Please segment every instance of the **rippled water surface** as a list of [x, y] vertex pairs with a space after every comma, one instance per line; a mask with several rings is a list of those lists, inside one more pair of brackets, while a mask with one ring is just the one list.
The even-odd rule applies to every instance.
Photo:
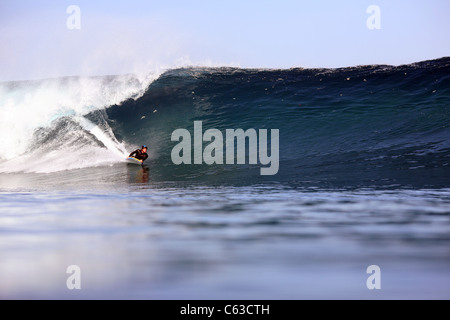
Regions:
[[[215, 299], [357, 299], [450, 298], [450, 190], [367, 189], [337, 190], [304, 189], [275, 185], [237, 187], [229, 186], [203, 186], [171, 183], [155, 185], [139, 182], [139, 172], [129, 172], [120, 177], [125, 183], [116, 183], [119, 176], [102, 174], [103, 179], [96, 179], [96, 171], [66, 183], [69, 178], [54, 176], [51, 184], [46, 176], [1, 176], [0, 191], [0, 298], [62, 298]], [[82, 290], [67, 290], [67, 266], [80, 266]], [[377, 264], [381, 269], [381, 290], [368, 290], [366, 268]], [[84, 179], [92, 182], [86, 186]]]

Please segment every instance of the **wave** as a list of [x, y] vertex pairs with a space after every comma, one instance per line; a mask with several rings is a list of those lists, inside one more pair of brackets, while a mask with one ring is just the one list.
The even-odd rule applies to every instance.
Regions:
[[[150, 145], [149, 167], [155, 179], [209, 182], [257, 183], [270, 181], [307, 185], [328, 185], [449, 187], [448, 177], [450, 173], [450, 71], [450, 57], [401, 66], [365, 66], [335, 69], [307, 69], [267, 70], [228, 68], [187, 68], [170, 70], [147, 82], [131, 77], [89, 79], [88, 84], [80, 85], [80, 78], [34, 83], [8, 83], [0, 86], [1, 137], [0, 158], [9, 160], [0, 164], [0, 172], [44, 172], [120, 162], [128, 151], [142, 144]], [[279, 129], [280, 170], [276, 176], [262, 177], [259, 165], [174, 165], [170, 158], [176, 142], [171, 141], [171, 132], [182, 127], [193, 133], [194, 121], [202, 121], [205, 130], [214, 128], [224, 132], [228, 129]], [[53, 156], [48, 150], [56, 152], [69, 148], [69, 160]], [[17, 160], [27, 159], [26, 166], [16, 166]], [[23, 115], [20, 123], [7, 121]], [[24, 156], [23, 151], [31, 145], [34, 149]], [[35, 96], [39, 102], [35, 110], [33, 102]], [[12, 118], [6, 110], [14, 110]], [[86, 95], [80, 88], [88, 88]]]

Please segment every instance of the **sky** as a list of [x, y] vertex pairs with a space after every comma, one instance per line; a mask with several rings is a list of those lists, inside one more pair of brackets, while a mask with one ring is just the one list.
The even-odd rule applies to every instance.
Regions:
[[[166, 0], [162, 1], [142, 0], [114, 1], [92, 0], [0, 0], [0, 81], [27, 80], [76, 75], [89, 76], [135, 73], [156, 72], [163, 69], [185, 66], [233, 66], [246, 68], [341, 67], [372, 64], [385, 64], [398, 65], [450, 56], [450, 1], [446, 0], [318, 0], [314, 1], [292, 0], [229, 0], [225, 1], [207, 0]], [[370, 5], [376, 5], [380, 9], [379, 22], [380, 29], [369, 29], [366, 22], [375, 13], [366, 11]], [[74, 20], [73, 12], [66, 12], [70, 5], [77, 5], [80, 15]], [[70, 29], [67, 25], [68, 20], [79, 25], [80, 29]]]

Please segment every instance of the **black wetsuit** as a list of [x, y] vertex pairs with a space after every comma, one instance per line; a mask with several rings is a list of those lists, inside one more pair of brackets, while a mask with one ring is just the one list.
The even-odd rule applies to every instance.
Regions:
[[148, 154], [144, 152], [143, 152], [139, 149], [135, 151], [130, 154], [129, 157], [133, 157], [139, 160], [142, 160], [143, 162], [148, 158]]

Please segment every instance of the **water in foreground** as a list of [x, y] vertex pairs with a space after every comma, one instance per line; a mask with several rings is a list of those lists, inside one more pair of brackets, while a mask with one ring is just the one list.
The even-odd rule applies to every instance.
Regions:
[[[278, 184], [243, 186], [208, 186], [184, 182], [164, 183], [152, 181], [151, 175], [139, 168], [116, 165], [112, 167], [88, 169], [50, 174], [2, 174], [0, 180], [0, 298], [129, 299], [398, 299], [434, 298], [448, 299], [450, 295], [450, 194], [448, 189], [306, 189]], [[377, 264], [381, 269], [381, 290], [368, 291], [366, 268]], [[72, 264], [81, 268], [81, 290], [68, 290], [66, 284], [69, 275], [66, 271]]]

